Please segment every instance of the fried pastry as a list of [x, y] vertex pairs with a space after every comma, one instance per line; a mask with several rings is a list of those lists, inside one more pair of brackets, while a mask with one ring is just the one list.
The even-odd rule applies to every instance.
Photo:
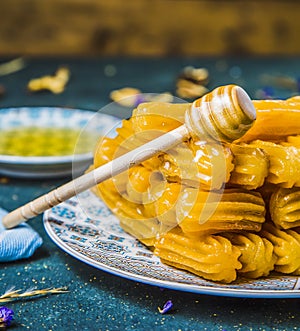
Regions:
[[250, 142], [257, 139], [276, 142], [284, 141], [286, 136], [292, 135], [296, 135], [300, 133], [300, 104], [298, 98], [294, 97], [286, 100], [252, 100], [257, 112], [257, 117], [255, 123], [243, 137], [237, 141]]
[[225, 183], [230, 179], [230, 174], [234, 167], [232, 161], [233, 157], [229, 148], [225, 146], [215, 143], [205, 143], [191, 139], [187, 144], [182, 144], [168, 152], [160, 156], [162, 163], [160, 170], [169, 182], [178, 182], [195, 188], [199, 188], [209, 190], [217, 190], [223, 187]]
[[[149, 188], [148, 193], [146, 197], [143, 201], [143, 205], [147, 208], [148, 214], [150, 216], [158, 219], [162, 225], [163, 233], [167, 229], [171, 229], [177, 225], [176, 210], [177, 201], [178, 201], [182, 187], [179, 183], [170, 183], [163, 181], [156, 185]], [[161, 233], [162, 231], [158, 232]]]
[[288, 274], [300, 275], [300, 234], [296, 231], [290, 229], [288, 230], [280, 230], [270, 223], [266, 223], [263, 228], [261, 233], [262, 237], [266, 238], [273, 244], [274, 248], [274, 253], [276, 257], [275, 267], [275, 271], [283, 273]]
[[[123, 229], [146, 245], [153, 248], [155, 253], [165, 263], [178, 268], [189, 271], [206, 279], [228, 283], [235, 281], [238, 275], [248, 278], [256, 278], [268, 276], [272, 270], [300, 275], [300, 211], [298, 205], [300, 198], [300, 98], [292, 98], [285, 101], [254, 101], [259, 116], [253, 127], [245, 137], [233, 143], [203, 142], [193, 135], [174, 148], [161, 153], [98, 185], [94, 190], [117, 216]], [[133, 116], [128, 120], [123, 120], [114, 138], [105, 137], [98, 142], [94, 159], [94, 168], [99, 166], [182, 124], [188, 104], [175, 105], [156, 102], [139, 105], [133, 112]]]
[[300, 226], [300, 188], [290, 188], [292, 189], [279, 188], [272, 194], [269, 205], [269, 208], [272, 220], [277, 227], [281, 229], [287, 229], [294, 228]]
[[124, 145], [124, 141], [128, 141], [128, 138], [134, 136], [134, 131], [132, 126], [132, 122], [129, 120], [123, 120], [121, 127], [116, 129], [116, 136], [112, 138], [106, 136], [99, 139], [94, 152], [94, 168], [98, 167], [110, 161], [114, 158], [123, 154], [129, 151], [129, 146]]
[[250, 190], [257, 189], [263, 185], [268, 174], [269, 165], [269, 161], [267, 156], [262, 149], [256, 147], [252, 147], [246, 144], [231, 144], [230, 149], [234, 157], [233, 161], [234, 165], [230, 178], [229, 183], [233, 185], [238, 186]]
[[183, 232], [196, 235], [207, 233], [216, 233], [228, 231], [260, 231], [262, 223], [265, 221], [265, 207], [263, 199], [259, 193], [240, 189], [226, 189], [222, 192], [202, 191], [192, 188], [185, 188], [182, 192], [177, 204], [176, 213], [178, 223]]
[[132, 125], [136, 134], [139, 134], [140, 138], [139, 139], [144, 143], [145, 143], [156, 138], [165, 132], [170, 131], [176, 128], [184, 123], [184, 119], [185, 113], [188, 108], [191, 105], [187, 103], [178, 104], [174, 104], [162, 102], [149, 102], [139, 104], [133, 111], [131, 119]]
[[189, 271], [206, 279], [228, 283], [236, 280], [237, 272], [242, 266], [238, 259], [241, 253], [239, 249], [233, 245], [229, 240], [221, 236], [209, 235], [196, 238], [188, 238], [178, 227], [162, 235], [155, 243], [155, 248], [154, 253], [165, 263], [172, 266]]
[[300, 135], [296, 135], [294, 136], [289, 136], [286, 138], [286, 142], [284, 143], [280, 143], [282, 144], [292, 146], [299, 148], [300, 148]]
[[278, 185], [282, 187], [289, 188], [295, 186], [300, 186], [300, 150], [293, 146], [284, 146], [270, 142], [258, 140], [248, 144], [252, 147], [259, 148], [265, 152], [268, 157], [269, 161], [269, 166], [268, 175], [265, 180], [269, 183]]
[[271, 242], [265, 238], [260, 237], [258, 234], [256, 234], [246, 231], [242, 233], [233, 233], [223, 234], [231, 243], [241, 251], [241, 256], [238, 258], [242, 265], [242, 268], [237, 271], [242, 276], [248, 278], [257, 278], [269, 275], [272, 270], [274, 270], [274, 265], [276, 260], [276, 256], [273, 252], [273, 246]]
[[128, 180], [126, 186], [126, 195], [129, 201], [137, 203], [142, 203], [144, 195], [146, 195], [148, 190], [150, 186], [157, 183], [160, 179], [156, 179], [156, 173], [142, 165], [138, 165], [128, 170]]

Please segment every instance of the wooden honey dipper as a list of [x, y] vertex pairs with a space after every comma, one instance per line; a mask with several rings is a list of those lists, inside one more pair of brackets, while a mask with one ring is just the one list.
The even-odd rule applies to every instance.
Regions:
[[197, 139], [204, 140], [212, 139], [223, 142], [231, 142], [243, 136], [250, 128], [256, 118], [256, 111], [248, 95], [241, 87], [234, 85], [220, 86], [203, 97], [194, 101], [185, 114], [185, 124], [101, 166], [87, 173], [20, 207], [6, 215], [2, 220], [4, 227], [9, 228], [15, 227], [22, 222], [34, 217], [48, 209], [126, 170], [131, 167], [140, 163], [162, 151], [165, 151], [177, 145], [189, 136], [197, 136]]

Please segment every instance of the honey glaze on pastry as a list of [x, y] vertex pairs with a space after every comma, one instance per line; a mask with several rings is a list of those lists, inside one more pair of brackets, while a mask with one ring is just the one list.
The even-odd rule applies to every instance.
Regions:
[[268, 176], [266, 178], [266, 182], [279, 185], [282, 187], [288, 188], [300, 185], [300, 149], [293, 146], [283, 146], [283, 145], [265, 141], [258, 140], [251, 143], [250, 142], [250, 146], [262, 149], [266, 154], [269, 160]]
[[[285, 100], [258, 100], [253, 102], [257, 112], [258, 120], [243, 138], [232, 142], [225, 142], [230, 130], [223, 132], [221, 128], [225, 122], [211, 121], [217, 134], [225, 135], [224, 142], [218, 144], [214, 141], [204, 142], [193, 134], [176, 147], [161, 153], [121, 174], [98, 185], [94, 190], [119, 218], [122, 228], [153, 250], [163, 263], [191, 272], [209, 280], [229, 283], [237, 280], [241, 277], [250, 279], [268, 276], [273, 270], [286, 274], [300, 274], [300, 109], [300, 96]], [[185, 113], [190, 104], [143, 103], [138, 106], [129, 120], [124, 120], [115, 138], [104, 137], [96, 149], [94, 160], [94, 167], [101, 165], [154, 138], [181, 125], [186, 115], [192, 123], [192, 118], [198, 117], [203, 100], [193, 104], [191, 111]], [[213, 157], [219, 153], [220, 158]]]
[[269, 207], [272, 220], [276, 226], [281, 229], [289, 229], [294, 228], [300, 226], [300, 188], [293, 187], [295, 188], [288, 189], [280, 188], [276, 190], [272, 195], [270, 201], [270, 205]]
[[300, 114], [300, 104], [299, 97], [295, 97], [285, 100], [252, 100], [255, 107], [257, 116], [256, 120], [253, 126], [249, 129], [245, 135], [241, 137], [238, 141], [249, 142], [259, 139], [261, 140], [277, 142], [284, 141], [286, 136], [292, 135], [296, 135], [300, 133], [300, 124], [299, 120]]
[[229, 183], [232, 185], [244, 188], [250, 190], [257, 189], [263, 185], [268, 174], [269, 168], [269, 159], [266, 153], [261, 149], [257, 147], [253, 147], [246, 144], [231, 144], [230, 149], [233, 155], [233, 169], [230, 175]]
[[191, 188], [185, 188], [177, 204], [177, 218], [180, 227], [184, 233], [196, 234], [213, 233], [218, 233], [228, 231], [239, 231], [243, 230], [250, 231], [260, 231], [262, 223], [265, 221], [265, 207], [264, 202], [259, 193], [240, 189], [225, 189], [222, 193], [216, 192], [201, 191]]
[[242, 276], [248, 278], [257, 278], [269, 275], [272, 270], [274, 270], [274, 265], [276, 261], [276, 257], [273, 251], [274, 251], [273, 244], [268, 240], [262, 237], [258, 234], [253, 233], [245, 231], [241, 233], [228, 233], [223, 235], [232, 242], [231, 243], [241, 251], [241, 255], [238, 260], [242, 263], [242, 268], [237, 271]]
[[284, 231], [277, 228], [273, 225], [268, 223], [264, 225], [261, 235], [272, 243], [274, 247], [274, 253], [276, 257], [275, 270], [282, 273], [289, 274], [300, 275], [300, 234], [295, 230], [286, 230]]
[[235, 280], [237, 276], [237, 270], [241, 268], [242, 266], [238, 259], [241, 254], [240, 250], [237, 247], [233, 246], [229, 240], [221, 236], [208, 235], [195, 238], [190, 238], [184, 234], [177, 228], [162, 235], [155, 243], [155, 247], [154, 254], [158, 255], [162, 261], [172, 266], [189, 271], [206, 279], [228, 283], [229, 283]]

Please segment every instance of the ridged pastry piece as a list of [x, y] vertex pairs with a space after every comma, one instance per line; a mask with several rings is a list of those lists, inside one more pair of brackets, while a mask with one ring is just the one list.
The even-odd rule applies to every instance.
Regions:
[[248, 190], [252, 190], [262, 186], [263, 185], [268, 174], [269, 162], [267, 155], [260, 148], [252, 147], [246, 144], [231, 144], [230, 149], [234, 156], [233, 162], [234, 168], [231, 174], [230, 178], [229, 183], [244, 188]]
[[296, 104], [299, 104], [300, 106], [300, 96], [298, 95], [294, 96], [293, 96], [287, 99], [287, 101], [292, 102]]
[[[142, 145], [146, 142], [152, 139], [151, 135], [153, 132], [160, 135], [164, 132], [159, 131], [155, 131], [135, 132], [133, 121], [133, 117], [128, 120], [123, 120], [120, 127], [116, 128], [116, 134], [114, 138], [108, 137], [103, 137], [99, 139], [94, 152], [94, 167], [98, 167]], [[149, 164], [153, 163], [153, 158], [145, 161], [143, 164]], [[157, 157], [153, 157], [157, 160]]]
[[300, 148], [300, 135], [296, 135], [294, 136], [289, 136], [286, 138], [286, 142], [281, 142], [282, 145], [289, 146], [293, 146], [299, 148]]
[[177, 183], [170, 183], [163, 181], [156, 185], [149, 188], [147, 196], [144, 199], [143, 204], [147, 210], [149, 216], [157, 219], [161, 222], [163, 231], [165, 231], [177, 226], [176, 210], [176, 206], [182, 189], [182, 185]]
[[273, 244], [274, 248], [274, 253], [276, 257], [275, 267], [275, 271], [283, 273], [288, 274], [300, 275], [300, 234], [293, 230], [280, 230], [270, 223], [266, 223], [263, 227], [263, 232], [262, 230], [261, 235], [269, 240]]
[[128, 199], [124, 198], [124, 195], [121, 195], [116, 188], [113, 181], [107, 180], [99, 185], [93, 189], [96, 194], [101, 197], [106, 204], [112, 211], [112, 212], [118, 216], [122, 216], [127, 217], [138, 219], [144, 219], [145, 217], [144, 215], [145, 213], [143, 205], [129, 201]]
[[138, 165], [128, 170], [128, 180], [126, 186], [126, 193], [128, 200], [137, 203], [143, 203], [143, 197], [147, 192], [150, 186], [156, 184], [158, 180], [154, 178], [156, 173], [152, 172], [151, 170], [147, 168], [142, 165]]
[[[129, 172], [127, 171], [105, 181], [93, 188], [93, 192], [102, 198], [102, 199], [117, 217], [122, 218], [125, 220], [130, 219], [143, 220], [148, 219], [147, 214], [143, 205], [127, 197], [127, 193]], [[125, 153], [130, 149], [123, 142], [134, 135], [131, 120], [123, 120], [121, 128], [117, 128], [117, 135], [113, 138], [105, 137], [99, 140], [94, 156], [94, 167], [97, 167], [112, 160], [115, 157]], [[149, 230], [150, 226], [147, 225], [147, 232], [145, 229], [145, 236], [152, 236]], [[139, 181], [136, 186], [143, 185]], [[129, 170], [134, 172], [134, 168]]]
[[[98, 142], [94, 152], [94, 161], [93, 165], [95, 169], [96, 168], [108, 162], [117, 157], [126, 153], [130, 150], [130, 146], [128, 146], [128, 142], [134, 137], [134, 132], [132, 126], [131, 120], [122, 120], [122, 126], [116, 129], [117, 134], [114, 138], [106, 137], [102, 137]], [[125, 192], [128, 179], [128, 173], [127, 171], [107, 180], [112, 184], [117, 192], [121, 194]], [[99, 188], [104, 187], [103, 185], [99, 184]]]
[[296, 97], [285, 100], [252, 100], [257, 112], [257, 117], [255, 123], [243, 137], [239, 139], [239, 141], [248, 142], [255, 140], [262, 140], [278, 142], [284, 141], [286, 136], [300, 134], [300, 105], [299, 98]]
[[110, 161], [114, 158], [123, 154], [128, 153], [129, 149], [124, 143], [128, 138], [134, 136], [134, 132], [132, 126], [132, 122], [129, 120], [123, 120], [121, 127], [116, 129], [116, 136], [112, 138], [108, 137], [103, 137], [99, 139], [95, 148], [94, 155], [94, 167], [98, 167]]
[[177, 204], [176, 214], [178, 223], [184, 233], [194, 234], [198, 235], [206, 233], [214, 233], [236, 231], [244, 230], [247, 231], [260, 231], [262, 224], [265, 220], [265, 205], [261, 195], [257, 192], [240, 189], [226, 189], [222, 192], [213, 192], [201, 191], [191, 188], [185, 188], [182, 192]]
[[199, 141], [191, 141], [187, 144], [183, 144], [161, 155], [160, 158], [162, 162], [160, 170], [168, 181], [181, 183], [185, 185], [208, 190], [219, 189], [230, 179], [230, 173], [233, 169], [232, 154], [229, 148], [218, 144], [206, 144]]
[[190, 238], [184, 234], [177, 228], [162, 235], [155, 243], [154, 255], [155, 254], [160, 257], [162, 262], [180, 269], [186, 270], [209, 280], [218, 281], [226, 283], [230, 283], [236, 279], [237, 274], [236, 270], [241, 268], [241, 264], [238, 259], [241, 253], [239, 249], [231, 244], [229, 240], [221, 236], [209, 235], [196, 238]]
[[[124, 229], [147, 245], [152, 245], [155, 237], [160, 231], [164, 231], [159, 221], [151, 217], [146, 207], [142, 204], [143, 195], [145, 195], [149, 185], [154, 184], [157, 171], [155, 171], [159, 166], [162, 161], [156, 156], [137, 166], [132, 168], [97, 185], [93, 190], [107, 205], [120, 220], [120, 224]], [[121, 127], [117, 128], [117, 135], [113, 138], [105, 137], [99, 141], [95, 152], [94, 161], [94, 167], [97, 167], [112, 160], [112, 159], [125, 153], [132, 149], [136, 143], [135, 139], [138, 138], [134, 132], [131, 120], [123, 120]]]
[[134, 203], [125, 198], [124, 195], [120, 195], [115, 188], [114, 184], [109, 180], [100, 184], [93, 189], [96, 194], [101, 197], [101, 198], [111, 210], [119, 219], [121, 227], [127, 232], [148, 246], [153, 246], [156, 237], [159, 232], [167, 231], [162, 228], [162, 224], [155, 218], [152, 218], [143, 204]]
[[193, 160], [193, 154], [192, 152], [185, 143], [183, 143], [164, 153], [159, 156], [161, 163], [159, 169], [166, 179], [169, 182], [186, 183], [194, 186], [199, 187], [199, 182], [197, 179], [197, 174], [198, 170], [197, 166]]
[[193, 153], [193, 162], [195, 162], [197, 166], [197, 177], [200, 183], [200, 188], [203, 189], [217, 190], [223, 187], [225, 183], [227, 183], [230, 177], [230, 175], [234, 167], [233, 162], [233, 157], [230, 149], [226, 146], [218, 144], [210, 143], [205, 143], [198, 141], [191, 140], [189, 143], [189, 146]]
[[120, 195], [111, 179], [104, 182], [93, 188], [93, 192], [101, 198], [115, 215], [118, 217], [121, 227], [127, 232], [148, 246], [153, 246], [156, 237], [159, 233], [167, 231], [169, 227], [164, 227], [164, 225], [155, 218], [151, 217], [148, 210], [144, 205], [130, 201], [124, 194]]
[[253, 147], [262, 149], [268, 157], [269, 161], [269, 172], [266, 181], [270, 183], [278, 185], [282, 187], [289, 188], [295, 186], [300, 186], [300, 150], [293, 146], [284, 146], [270, 142], [258, 140], [253, 142], [249, 145]]
[[241, 251], [241, 255], [239, 260], [242, 264], [242, 268], [238, 270], [238, 273], [247, 278], [257, 278], [269, 275], [272, 270], [274, 270], [274, 266], [276, 259], [275, 255], [273, 252], [273, 246], [271, 242], [265, 238], [260, 237], [258, 234], [256, 234], [247, 231], [240, 233], [232, 233], [224, 234], [225, 237], [230, 240], [231, 243]]
[[269, 205], [269, 208], [272, 220], [277, 227], [283, 229], [287, 229], [294, 228], [300, 226], [300, 188], [293, 188], [287, 189], [283, 188], [279, 188], [272, 194]]
[[137, 239], [145, 245], [149, 247], [153, 247], [157, 239], [159, 233], [163, 233], [167, 232], [168, 228], [164, 229], [162, 224], [156, 219], [152, 219], [148, 218], [144, 219], [136, 219], [129, 217], [125, 217], [118, 214], [118, 218], [120, 222], [122, 229]]
[[161, 135], [162, 133], [173, 130], [184, 123], [184, 118], [186, 110], [192, 105], [188, 103], [175, 104], [160, 102], [148, 102], [139, 104], [133, 111], [131, 119], [132, 123], [135, 133], [145, 134], [141, 138], [144, 143], [157, 137]]

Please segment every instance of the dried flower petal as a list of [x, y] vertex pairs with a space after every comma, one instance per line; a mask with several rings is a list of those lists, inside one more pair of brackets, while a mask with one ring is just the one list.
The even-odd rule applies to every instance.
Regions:
[[4, 306], [3, 306], [1, 307], [0, 308], [0, 328], [5, 328], [9, 326], [10, 326], [12, 319], [13, 321], [14, 315], [14, 311]]
[[140, 90], [134, 88], [128, 87], [123, 88], [118, 90], [113, 90], [110, 94], [110, 98], [114, 101], [123, 106], [128, 107], [134, 106], [136, 105], [136, 101], [138, 96], [141, 92]]
[[158, 309], [161, 314], [164, 314], [168, 312], [172, 309], [173, 305], [172, 301], [170, 300], [168, 300], [164, 305], [162, 309], [159, 306]]
[[152, 102], [171, 102], [173, 101], [173, 97], [170, 93], [166, 92], [159, 94], [145, 94], [140, 91], [140, 90], [134, 88], [128, 87], [126, 87], [121, 89], [112, 91], [110, 94], [110, 98], [114, 101], [120, 105], [127, 107], [136, 107], [141, 103], [154, 101]]
[[172, 94], [168, 92], [166, 92], [156, 95], [151, 95], [151, 97], [147, 99], [147, 101], [160, 102], [165, 102], [170, 103], [172, 102], [174, 98]]
[[270, 86], [265, 86], [267, 87], [262, 88], [263, 99], [272, 99], [274, 96], [274, 88]]

